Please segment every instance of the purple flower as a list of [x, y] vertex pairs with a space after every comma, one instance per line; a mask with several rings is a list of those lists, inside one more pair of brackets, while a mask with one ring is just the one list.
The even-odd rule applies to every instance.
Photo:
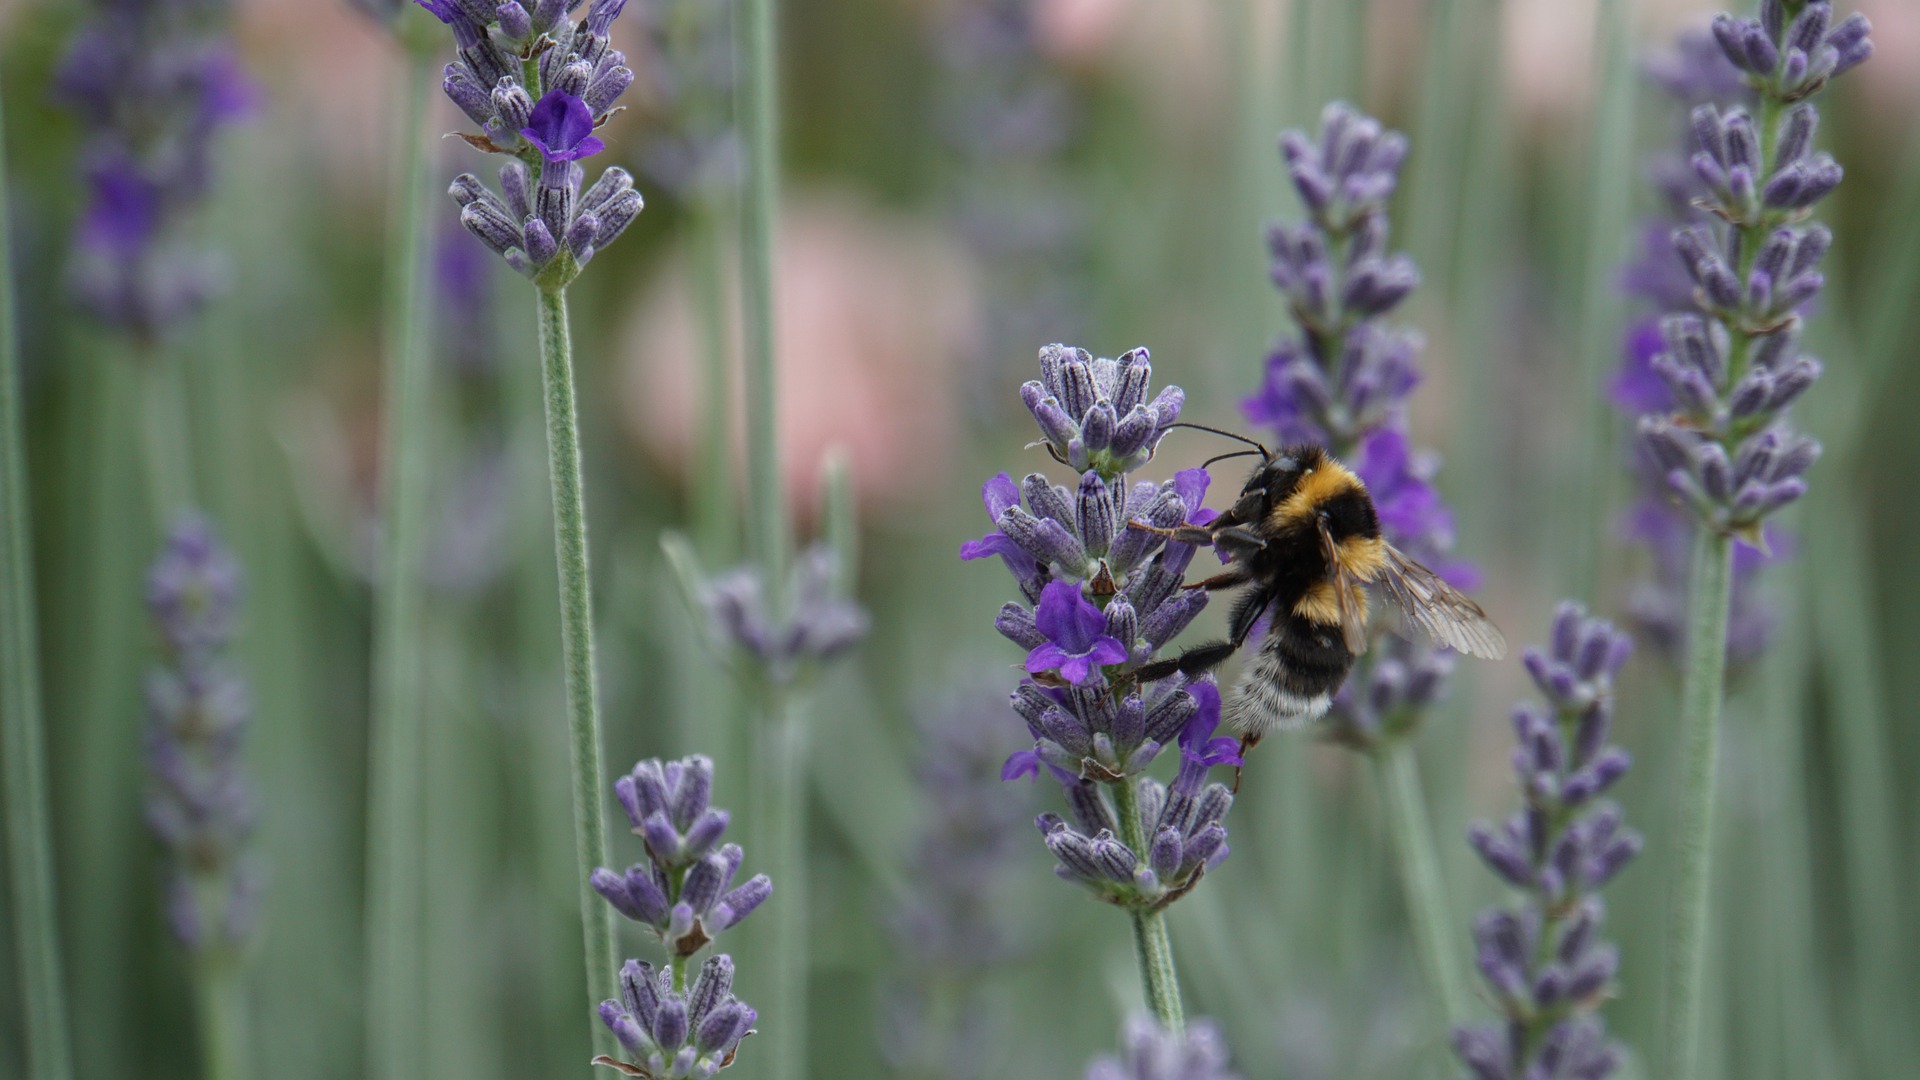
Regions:
[[99, 321], [141, 340], [155, 340], [200, 310], [220, 289], [222, 276], [213, 255], [192, 245], [178, 225], [205, 201], [213, 185], [218, 133], [251, 111], [257, 94], [214, 25], [196, 17], [162, 17], [141, 3], [128, 12], [110, 4], [77, 33], [54, 75], [54, 96], [80, 116], [85, 137], [81, 155], [90, 197], [79, 221], [69, 272], [76, 297]]
[[1205, 1019], [1193, 1020], [1179, 1034], [1166, 1030], [1150, 1017], [1142, 1016], [1130, 1020], [1123, 1033], [1124, 1052], [1119, 1058], [1105, 1057], [1092, 1062], [1084, 1080], [1239, 1080], [1230, 1067], [1230, 1052], [1216, 1025]]
[[710, 1077], [731, 1063], [742, 1039], [751, 1033], [759, 1014], [732, 994], [734, 967], [729, 955], [709, 957], [684, 991], [674, 989], [671, 972], [630, 958], [620, 972], [621, 997], [602, 1002], [598, 1011], [602, 1021], [636, 1062], [618, 1062], [610, 1058], [596, 1058], [594, 1063], [612, 1066], [625, 1075], [662, 1078]]
[[1598, 1010], [1611, 995], [1619, 961], [1618, 949], [1600, 939], [1605, 908], [1597, 893], [1642, 847], [1641, 837], [1623, 827], [1620, 810], [1602, 797], [1631, 767], [1626, 752], [1610, 745], [1614, 678], [1631, 653], [1631, 639], [1567, 601], [1557, 610], [1547, 647], [1526, 650], [1525, 666], [1550, 709], [1525, 703], [1514, 710], [1512, 721], [1517, 746], [1511, 758], [1523, 808], [1502, 823], [1475, 823], [1467, 839], [1489, 869], [1524, 896], [1518, 908], [1490, 908], [1476, 922], [1477, 965], [1505, 1022], [1456, 1028], [1453, 1046], [1474, 1076], [1488, 1080], [1517, 1080], [1538, 1075], [1565, 1075], [1604, 1080], [1618, 1068], [1621, 1050], [1608, 1039]]
[[1204, 766], [1229, 765], [1237, 767], [1243, 764], [1239, 751], [1239, 741], [1231, 737], [1213, 737], [1221, 718], [1222, 698], [1217, 685], [1210, 679], [1202, 679], [1185, 687], [1197, 703], [1197, 709], [1182, 730], [1179, 741], [1183, 759]]
[[1106, 620], [1100, 609], [1085, 600], [1078, 585], [1067, 581], [1053, 581], [1043, 591], [1035, 618], [1039, 630], [1048, 640], [1032, 649], [1025, 662], [1025, 669], [1031, 673], [1058, 670], [1063, 678], [1076, 685], [1087, 681], [1099, 666], [1125, 663], [1129, 652], [1122, 642], [1106, 633]]
[[171, 854], [169, 922], [181, 943], [194, 951], [235, 948], [244, 942], [257, 916], [265, 873], [246, 847], [258, 817], [256, 796], [243, 766], [244, 737], [253, 717], [248, 683], [224, 656], [237, 624], [240, 599], [240, 568], [206, 520], [191, 516], [176, 521], [148, 577], [147, 606], [165, 647], [166, 663], [149, 674], [146, 687], [147, 724], [144, 738], [149, 780], [145, 809], [148, 825]]
[[615, 782], [615, 790], [636, 835], [643, 840], [647, 862], [631, 865], [624, 873], [598, 867], [589, 882], [623, 916], [651, 927], [673, 957], [692, 956], [722, 931], [738, 924], [772, 894], [772, 884], [764, 873], [736, 886], [734, 882], [744, 857], [739, 845], [719, 843], [730, 820], [728, 812], [710, 807], [713, 767], [710, 759], [699, 755], [667, 764], [655, 759], [639, 762], [630, 774]]
[[[1475, 567], [1448, 557], [1454, 541], [1453, 518], [1433, 484], [1438, 458], [1412, 449], [1407, 433], [1409, 403], [1421, 380], [1419, 335], [1393, 326], [1387, 318], [1419, 284], [1419, 271], [1408, 256], [1391, 251], [1387, 209], [1407, 147], [1406, 138], [1344, 104], [1327, 106], [1317, 138], [1296, 130], [1283, 136], [1280, 147], [1291, 180], [1307, 211], [1307, 220], [1269, 227], [1270, 275], [1295, 323], [1268, 350], [1258, 390], [1240, 404], [1250, 422], [1273, 431], [1282, 443], [1315, 442], [1346, 462], [1368, 486], [1387, 539], [1457, 587], [1471, 590], [1480, 580]], [[1361, 658], [1336, 699], [1324, 731], [1335, 740], [1364, 749], [1413, 731], [1426, 704], [1439, 698], [1450, 661], [1435, 658], [1425, 644], [1412, 648], [1373, 649]]]
[[534, 144], [547, 162], [574, 161], [597, 154], [605, 148], [605, 143], [593, 134], [594, 119], [585, 102], [580, 98], [563, 90], [553, 90], [546, 93], [532, 109], [527, 126], [520, 129], [520, 134]]

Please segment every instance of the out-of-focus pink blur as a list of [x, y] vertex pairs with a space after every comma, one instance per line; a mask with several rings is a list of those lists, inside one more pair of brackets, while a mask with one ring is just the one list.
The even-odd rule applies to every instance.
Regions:
[[[951, 389], [956, 359], [970, 354], [977, 324], [970, 276], [961, 257], [941, 232], [919, 220], [889, 215], [846, 194], [793, 197], [782, 210], [775, 271], [779, 401], [777, 418], [785, 479], [793, 509], [803, 517], [818, 505], [820, 462], [831, 447], [845, 448], [862, 503], [901, 501], [919, 490], [943, 495], [938, 479], [952, 451], [956, 403]], [[632, 433], [648, 451], [676, 468], [684, 468], [697, 442], [700, 344], [684, 259], [673, 259], [646, 289], [625, 335], [624, 408]], [[740, 349], [736, 322], [732, 351], [737, 388]]]

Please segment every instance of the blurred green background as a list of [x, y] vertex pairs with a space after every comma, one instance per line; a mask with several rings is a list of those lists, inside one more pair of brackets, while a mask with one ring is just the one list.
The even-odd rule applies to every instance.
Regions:
[[[909, 852], [936, 822], [916, 778], [927, 716], [977, 715], [987, 745], [1021, 746], [1019, 723], [980, 687], [1012, 686], [1017, 652], [990, 629], [1008, 582], [954, 552], [987, 527], [975, 492], [986, 475], [1042, 468], [1015, 391], [1039, 345], [1063, 337], [1103, 355], [1146, 344], [1160, 380], [1186, 387], [1189, 419], [1233, 426], [1286, 311], [1267, 283], [1261, 225], [1295, 212], [1273, 137], [1345, 97], [1412, 137], [1394, 224], [1426, 280], [1404, 315], [1428, 340], [1414, 430], [1447, 457], [1439, 483], [1460, 514], [1460, 552], [1487, 571], [1486, 606], [1517, 643], [1540, 640], [1556, 599], [1572, 594], [1617, 617], [1636, 556], [1617, 541], [1624, 429], [1603, 396], [1631, 312], [1614, 279], [1654, 201], [1640, 159], [1677, 135], [1673, 110], [1637, 73], [1638, 58], [1716, 9], [1696, 0], [1035, 1], [1033, 47], [1010, 76], [953, 60], [954, 0], [804, 0], [783, 5], [785, 184], [779, 272], [783, 450], [802, 530], [811, 530], [822, 455], [847, 449], [864, 519], [858, 586], [875, 631], [819, 688], [814, 712], [811, 1075], [1075, 1076], [1139, 1004], [1123, 916], [1055, 880], [1039, 837], [1022, 829], [1000, 875], [1010, 955], [974, 976], [907, 970], [888, 930], [910, 889]], [[1920, 757], [1920, 670], [1902, 659], [1920, 640], [1920, 509], [1909, 463], [1920, 454], [1920, 372], [1906, 362], [1920, 307], [1920, 7], [1875, 0], [1877, 58], [1824, 99], [1821, 139], [1848, 171], [1825, 216], [1838, 232], [1814, 346], [1828, 367], [1801, 418], [1829, 447], [1791, 521], [1796, 555], [1764, 579], [1780, 623], [1767, 657], [1739, 675], [1727, 722], [1707, 1048], [1710, 1076], [1741, 1079], [1906, 1076], [1919, 1056], [1920, 936], [1912, 932]], [[261, 114], [223, 143], [219, 199], [200, 227], [230, 260], [232, 290], [183, 337], [205, 500], [248, 568], [248, 618], [239, 649], [258, 698], [251, 748], [273, 881], [251, 979], [257, 1072], [301, 1080], [360, 1076], [369, 549], [377, 458], [381, 279], [399, 50], [343, 2], [245, 0], [235, 14], [244, 59], [266, 94]], [[447, 494], [430, 625], [428, 1052], [436, 1074], [477, 1078], [574, 1075], [587, 1050], [530, 290], [489, 265], [491, 357], [461, 359], [467, 335], [441, 324], [435, 488]], [[89, 327], [64, 296], [62, 262], [78, 203], [74, 124], [45, 91], [77, 5], [0, 3], [0, 50], [23, 327], [62, 925], [81, 1074], [195, 1075], [183, 958], [163, 930], [158, 850], [141, 823], [140, 679], [153, 658], [140, 587], [154, 544], [138, 455], [139, 380], [115, 340]], [[1220, 1019], [1244, 1076], [1364, 1079], [1457, 1073], [1427, 1018], [1377, 806], [1352, 754], [1302, 738], [1264, 745], [1229, 822], [1234, 855], [1170, 916], [1190, 1013]], [[650, 209], [574, 289], [609, 767], [698, 750], [718, 759], [721, 804], [742, 808], [741, 749], [702, 738], [713, 717], [736, 708], [665, 573], [658, 537], [691, 515], [695, 345], [687, 272], [693, 214], [643, 181]], [[1607, 1016], [1643, 1075], [1657, 1030], [1675, 674], [1644, 647], [1624, 674], [1619, 730], [1639, 765], [1617, 794], [1649, 850], [1609, 891], [1623, 992]], [[1419, 745], [1463, 955], [1473, 911], [1500, 893], [1461, 840], [1468, 821], [1510, 810], [1506, 711], [1526, 681], [1515, 662], [1466, 665]], [[888, 1004], [902, 984], [981, 1002], [989, 1021], [934, 1071], [887, 1060]], [[953, 133], [1007, 77], [1045, 87], [1065, 124], [1042, 158], [1007, 165]], [[1004, 200], [1070, 216], [1073, 227], [1038, 259], [980, 242], [966, 212]], [[631, 163], [659, 121], [644, 105], [608, 124], [609, 162]], [[0, 981], [0, 1076], [21, 1069], [15, 983]], [[1174, 438], [1149, 475], [1199, 463], [1204, 446]], [[754, 1001], [753, 935], [734, 943], [743, 998]], [[447, 141], [439, 174], [479, 167], [464, 145]], [[1053, 792], [1018, 782], [999, 795], [1052, 809]], [[470, 246], [448, 201], [442, 244]], [[737, 557], [722, 538], [701, 553], [711, 567]], [[613, 858], [638, 859], [638, 842], [617, 833]], [[456, 128], [454, 109], [437, 100], [434, 130]]]

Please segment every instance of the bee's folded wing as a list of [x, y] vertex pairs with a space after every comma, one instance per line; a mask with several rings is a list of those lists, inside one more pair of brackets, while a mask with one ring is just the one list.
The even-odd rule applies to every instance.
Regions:
[[1504, 637], [1477, 602], [1454, 588], [1425, 566], [1411, 559], [1390, 545], [1386, 547], [1387, 565], [1376, 581], [1382, 591], [1408, 619], [1437, 643], [1466, 654], [1485, 659], [1502, 659], [1508, 649]]

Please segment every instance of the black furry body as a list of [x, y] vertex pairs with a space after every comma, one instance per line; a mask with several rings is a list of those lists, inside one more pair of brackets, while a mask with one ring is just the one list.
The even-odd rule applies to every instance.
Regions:
[[1335, 558], [1379, 544], [1379, 526], [1372, 500], [1360, 480], [1316, 446], [1295, 446], [1269, 459], [1252, 473], [1232, 507], [1204, 528], [1205, 536], [1231, 559], [1224, 573], [1187, 586], [1210, 589], [1242, 588], [1229, 617], [1230, 640], [1194, 646], [1177, 657], [1141, 668], [1142, 679], [1163, 678], [1177, 671], [1193, 677], [1219, 664], [1245, 643], [1263, 614], [1272, 613], [1267, 635], [1226, 704], [1229, 725], [1255, 738], [1269, 730], [1302, 726], [1324, 714], [1356, 660], [1338, 616], [1330, 608], [1336, 583]]

